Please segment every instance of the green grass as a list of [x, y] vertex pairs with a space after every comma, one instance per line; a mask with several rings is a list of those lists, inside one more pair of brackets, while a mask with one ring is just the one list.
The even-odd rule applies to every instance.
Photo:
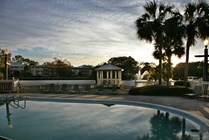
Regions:
[[151, 85], [151, 86], [138, 87], [130, 89], [129, 92], [130, 95], [145, 95], [162, 96], [180, 96], [185, 94], [192, 93], [192, 90], [188, 88], [180, 86], [172, 86], [166, 87], [168, 86]]

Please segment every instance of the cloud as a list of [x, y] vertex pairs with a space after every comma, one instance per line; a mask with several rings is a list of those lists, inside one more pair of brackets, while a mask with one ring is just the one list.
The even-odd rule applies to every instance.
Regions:
[[[119, 56], [131, 56], [137, 59], [137, 61], [153, 61], [152, 53], [153, 49], [152, 44], [137, 40], [136, 32], [135, 21], [143, 12], [143, 5], [147, 2], [142, 0], [72, 0], [17, 0], [1, 0], [0, 3], [0, 48], [7, 48], [15, 55], [19, 54], [32, 59], [44, 61], [50, 60], [54, 57], [68, 58], [71, 63], [75, 65], [90, 64], [96, 64], [107, 61], [109, 58]], [[190, 0], [170, 0], [166, 3], [172, 3], [181, 8], [186, 3]]]

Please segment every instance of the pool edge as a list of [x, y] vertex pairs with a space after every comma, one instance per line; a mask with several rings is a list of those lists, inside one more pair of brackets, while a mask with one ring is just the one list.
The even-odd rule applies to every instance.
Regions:
[[209, 122], [207, 119], [192, 113], [185, 110], [179, 109], [172, 107], [169, 106], [152, 103], [145, 102], [139, 101], [120, 100], [110, 100], [104, 99], [106, 100], [98, 99], [89, 99], [71, 98], [56, 98], [38, 97], [24, 97], [24, 99], [32, 101], [40, 101], [57, 102], [63, 102], [80, 103], [97, 104], [116, 104], [123, 105], [140, 106], [155, 109], [161, 110], [163, 111], [172, 113], [188, 119], [193, 121], [201, 126], [209, 133]]

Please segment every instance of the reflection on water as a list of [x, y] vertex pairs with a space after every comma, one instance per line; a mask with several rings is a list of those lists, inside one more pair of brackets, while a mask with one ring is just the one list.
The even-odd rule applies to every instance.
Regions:
[[6, 107], [6, 116], [8, 127], [9, 128], [13, 128], [12, 122], [11, 121], [11, 117], [12, 113], [10, 111], [10, 107], [12, 107], [16, 109], [21, 108], [21, 109], [25, 109], [26, 105], [26, 100], [23, 101], [23, 104], [20, 104], [20, 100], [18, 99], [13, 99], [11, 100], [7, 99], [7, 100], [0, 102], [0, 106], [1, 106], [5, 105]]
[[[158, 110], [149, 109], [141, 107], [137, 107], [113, 104], [104, 104], [96, 105], [72, 103], [41, 102], [28, 101], [27, 106], [24, 110], [16, 108], [24, 108], [22, 107], [14, 106], [14, 102], [6, 101], [8, 102], [1, 103], [0, 110], [6, 112], [6, 117], [0, 116], [0, 134], [7, 137], [18, 140], [25, 139], [29, 140], [40, 139], [48, 139], [52, 140], [61, 139], [98, 140], [168, 140], [207, 140], [208, 132], [206, 136], [202, 137], [202, 133], [200, 136], [200, 129], [199, 125], [179, 116]], [[1, 122], [5, 119], [5, 125]], [[6, 123], [9, 127], [5, 128]], [[6, 111], [4, 110], [6, 105]]]
[[11, 117], [9, 117], [13, 114], [11, 113], [10, 112], [9, 108], [9, 104], [10, 103], [6, 102], [6, 112], [7, 116], [6, 116], [8, 123], [8, 127], [11, 128], [13, 127], [11, 121]]
[[[186, 134], [186, 119], [184, 118], [180, 119], [182, 118], [175, 116], [170, 117], [169, 113], [167, 112], [160, 112], [160, 110], [158, 110], [157, 113], [152, 116], [150, 120], [151, 128], [150, 127], [151, 133], [152, 134], [147, 134], [142, 136], [141, 138], [139, 137], [138, 136], [138, 140], [193, 140], [192, 136], [190, 134]], [[199, 136], [198, 140], [202, 140], [203, 134], [199, 134]], [[196, 132], [200, 132], [200, 131], [196, 129]], [[181, 137], [178, 136], [181, 135]]]
[[0, 106], [4, 106], [5, 104], [6, 108], [6, 116], [8, 127], [9, 128], [13, 128], [11, 121], [11, 117], [12, 113], [10, 113], [10, 111], [9, 102], [7, 101], [3, 102], [0, 102]]

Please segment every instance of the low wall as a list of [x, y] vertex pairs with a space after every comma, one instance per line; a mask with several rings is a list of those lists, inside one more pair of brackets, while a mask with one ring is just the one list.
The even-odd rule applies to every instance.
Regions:
[[41, 86], [52, 84], [53, 84], [57, 85], [58, 89], [62, 84], [65, 84], [69, 86], [74, 85], [93, 85], [93, 87], [96, 83], [96, 81], [94, 80], [20, 80], [19, 82], [21, 87], [20, 90], [21, 93], [40, 93], [41, 91]]
[[83, 85], [88, 84], [93, 85], [97, 82], [94, 80], [20, 80], [19, 83], [20, 81], [20, 85], [24, 87], [25, 86], [39, 86], [49, 84], [62, 84], [73, 85], [77, 84], [79, 85]]

